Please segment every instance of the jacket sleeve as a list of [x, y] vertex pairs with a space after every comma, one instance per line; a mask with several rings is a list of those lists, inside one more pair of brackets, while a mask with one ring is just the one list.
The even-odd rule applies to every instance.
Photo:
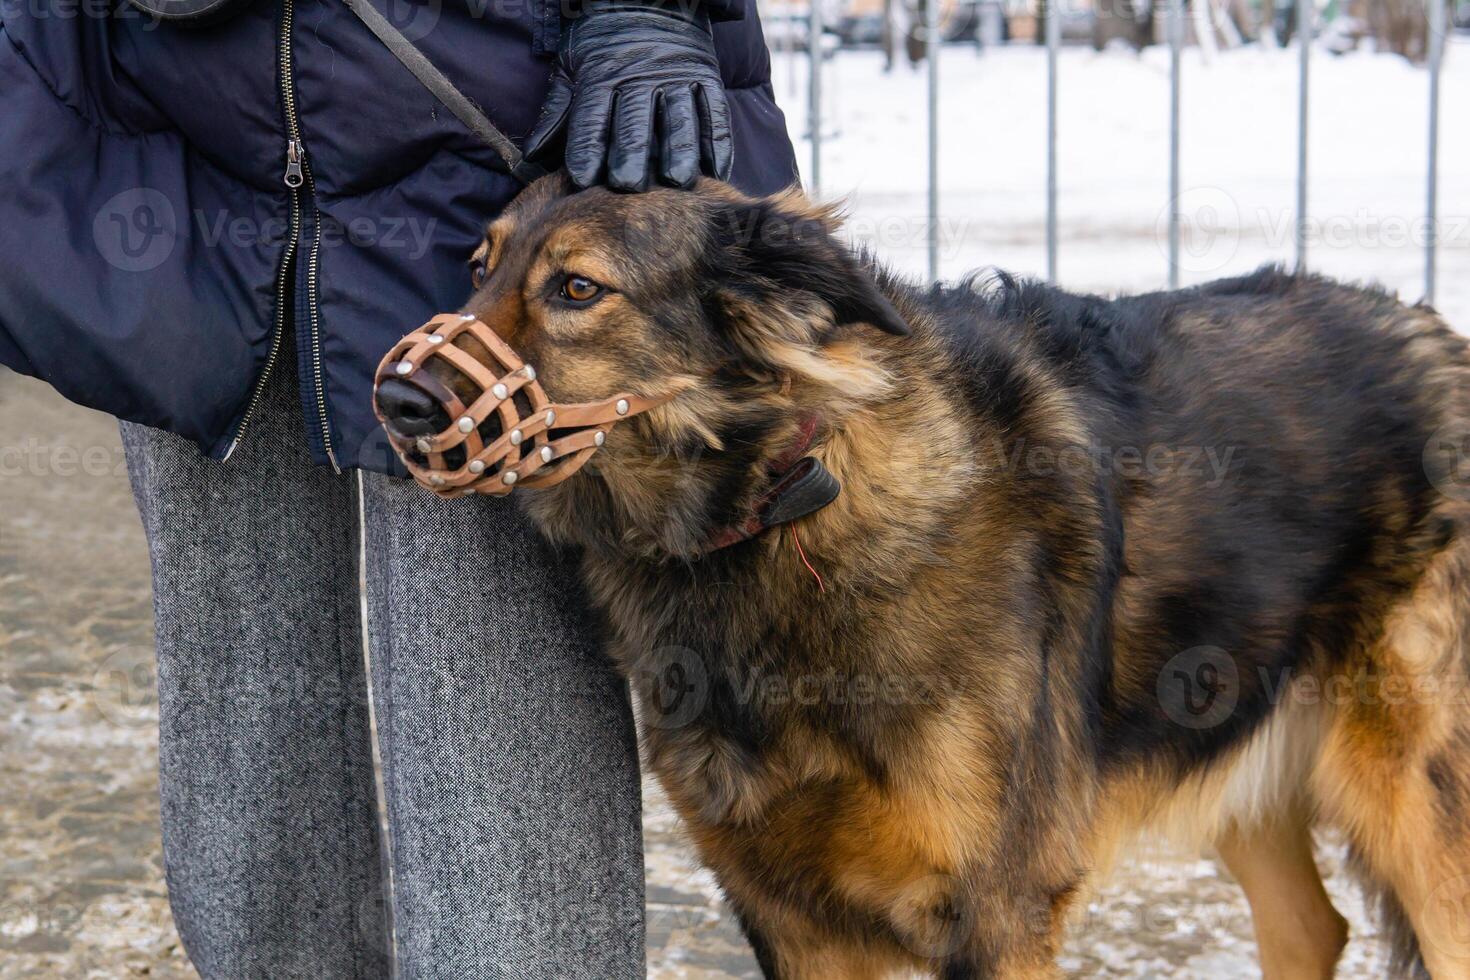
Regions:
[[665, 3], [685, 9], [703, 8], [713, 22], [735, 21], [745, 19], [745, 0], [651, 0], [645, 5], [652, 6], [661, 6]]
[[[577, 16], [580, 10], [580, 0], [541, 0], [540, 8], [532, 7], [533, 11], [539, 10], [533, 29], [533, 49], [538, 56], [551, 57], [556, 53], [561, 31], [566, 21]], [[645, 6], [673, 5], [685, 9], [702, 8], [713, 23], [740, 21], [746, 18], [746, 4], [753, 0], [642, 0]]]

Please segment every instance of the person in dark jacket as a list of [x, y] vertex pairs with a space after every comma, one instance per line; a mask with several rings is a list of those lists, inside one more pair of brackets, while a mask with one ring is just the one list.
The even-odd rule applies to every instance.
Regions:
[[[371, 369], [401, 333], [468, 297], [467, 261], [485, 225], [520, 188], [503, 161], [406, 69], [342, 0], [226, 0], [192, 24], [158, 19], [123, 1], [2, 0], [0, 52], [0, 364], [46, 379], [70, 399], [120, 416], [133, 488], [151, 546], [157, 630], [163, 839], [171, 908], [189, 957], [204, 978], [539, 978], [611, 980], [644, 976], [639, 784], [633, 728], [623, 687], [609, 671], [565, 556], [551, 552], [504, 500], [439, 501], [406, 482], [370, 410]], [[373, 0], [405, 37], [496, 125], [542, 163], [629, 192], [713, 173], [753, 193], [776, 193], [797, 178], [753, 1]], [[375, 727], [387, 821], [380, 835], [371, 737]]]

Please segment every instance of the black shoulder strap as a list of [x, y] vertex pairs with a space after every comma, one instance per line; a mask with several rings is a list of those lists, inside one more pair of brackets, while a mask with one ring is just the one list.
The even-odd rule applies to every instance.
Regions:
[[475, 135], [499, 155], [510, 174], [527, 184], [544, 175], [546, 171], [525, 158], [514, 142], [495, 126], [483, 112], [466, 96], [367, 0], [344, 0], [347, 6], [412, 74]]

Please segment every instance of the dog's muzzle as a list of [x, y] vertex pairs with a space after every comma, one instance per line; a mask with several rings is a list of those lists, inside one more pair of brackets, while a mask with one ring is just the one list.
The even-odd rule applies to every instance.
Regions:
[[[598, 402], [561, 404], [550, 401], [538, 382], [536, 372], [490, 328], [471, 314], [441, 314], [399, 341], [380, 364], [375, 379], [374, 410], [399, 455], [416, 481], [443, 497], [474, 494], [507, 495], [516, 487], [544, 488], [562, 482], [584, 466], [617, 423], [670, 400], [619, 394]], [[412, 405], [417, 426], [432, 418], [444, 427], [411, 435], [394, 428], [399, 419], [385, 415], [383, 389], [390, 380], [412, 390], [399, 390], [395, 402]], [[425, 367], [436, 357], [474, 385], [479, 393], [467, 404]], [[488, 365], [453, 342], [466, 332], [488, 351], [493, 362]]]

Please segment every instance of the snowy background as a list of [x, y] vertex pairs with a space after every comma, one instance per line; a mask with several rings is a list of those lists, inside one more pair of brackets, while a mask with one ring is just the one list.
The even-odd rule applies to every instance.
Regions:
[[[1377, 280], [1410, 301], [1423, 297], [1429, 74], [1395, 55], [1313, 53], [1309, 137], [1309, 267], [1349, 280]], [[1167, 47], [1154, 46], [1137, 55], [1121, 49], [1063, 48], [1059, 68], [1059, 282], [1066, 287], [1108, 293], [1164, 288], [1167, 274], [1169, 68]], [[1298, 50], [1248, 46], [1205, 58], [1197, 47], [1184, 50], [1182, 81], [1183, 283], [1188, 284], [1250, 271], [1263, 263], [1294, 261]], [[940, 103], [941, 277], [950, 279], [986, 265], [1037, 276], [1045, 275], [1046, 67], [1045, 50], [1024, 44], [985, 50], [955, 45], [942, 50]], [[925, 271], [926, 104], [924, 71], [902, 65], [884, 75], [881, 53], [845, 51], [829, 62], [824, 84], [833, 92], [825, 107], [822, 196], [846, 198], [852, 215], [851, 234], [893, 265], [921, 276]], [[1470, 37], [1451, 35], [1443, 66], [1440, 165], [1441, 246], [1436, 304], [1462, 332], [1470, 329], [1470, 126], [1463, 124], [1470, 101]], [[776, 84], [804, 170], [810, 162], [806, 133], [805, 56], [778, 53], [774, 65]]]

